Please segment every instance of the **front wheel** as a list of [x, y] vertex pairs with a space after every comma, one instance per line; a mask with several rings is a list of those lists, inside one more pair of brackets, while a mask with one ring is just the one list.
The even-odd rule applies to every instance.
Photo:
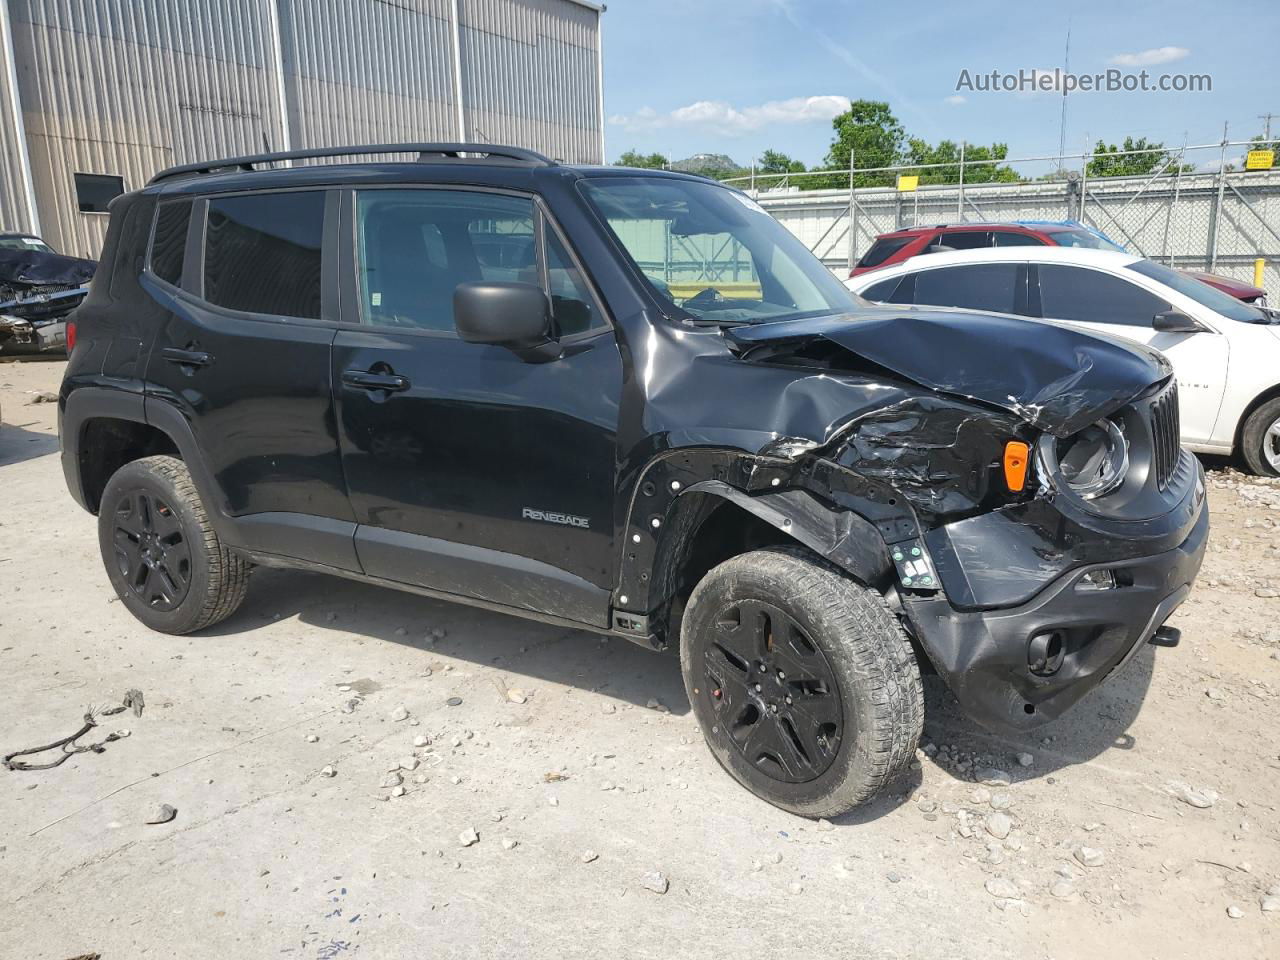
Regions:
[[1241, 434], [1241, 452], [1250, 471], [1257, 475], [1268, 476], [1280, 476], [1280, 396], [1265, 402], [1254, 411], [1246, 421]]
[[213, 530], [185, 463], [171, 456], [155, 456], [132, 461], [112, 475], [102, 495], [98, 518], [100, 550], [110, 581], [118, 596], [134, 616], [151, 629], [170, 634], [185, 634], [211, 626], [234, 613], [245, 597], [250, 564], [224, 547]]
[[780, 548], [756, 551], [730, 559], [709, 572], [692, 592], [680, 632], [682, 668], [689, 700], [713, 755], [734, 778], [762, 799], [805, 817], [832, 817], [869, 800], [909, 765], [923, 729], [923, 699], [918, 664], [905, 634], [880, 597], [822, 561], [799, 550]]

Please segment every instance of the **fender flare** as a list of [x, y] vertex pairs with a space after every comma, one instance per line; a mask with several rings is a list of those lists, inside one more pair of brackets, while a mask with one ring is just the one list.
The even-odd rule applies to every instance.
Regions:
[[[726, 502], [734, 504], [868, 585], [881, 586], [894, 569], [886, 538], [915, 525], [900, 506], [891, 507], [871, 489], [861, 490], [858, 497], [841, 490], [838, 503], [805, 488], [811, 484], [824, 490], [827, 471], [793, 460], [754, 455], [731, 449], [693, 448], [666, 452], [649, 463], [637, 479], [622, 536], [619, 573], [612, 599], [615, 614], [644, 623], [674, 597], [678, 577], [698, 530], [714, 510]], [[661, 617], [653, 624], [661, 632]], [[815, 472], [824, 475], [815, 484]]]
[[68, 391], [61, 413], [61, 458], [68, 489], [82, 508], [90, 509], [83, 488], [80, 459], [85, 426], [94, 419], [117, 419], [146, 425], [155, 428], [168, 437], [177, 448], [209, 513], [209, 519], [219, 536], [229, 543], [234, 542], [234, 525], [205, 462], [188, 421], [174, 406], [138, 391], [82, 385]]

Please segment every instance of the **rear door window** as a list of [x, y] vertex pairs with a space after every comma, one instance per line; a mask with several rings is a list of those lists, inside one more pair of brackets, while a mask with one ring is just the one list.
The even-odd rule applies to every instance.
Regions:
[[322, 191], [292, 191], [209, 198], [206, 227], [204, 269], [204, 299], [213, 304], [243, 312], [314, 319], [321, 316], [321, 254], [326, 194]]
[[994, 235], [995, 245], [999, 247], [1020, 246], [1033, 246], [1048, 245], [1040, 238], [1031, 234], [1009, 231], [995, 231]]
[[901, 277], [896, 276], [880, 281], [872, 285], [862, 292], [861, 297], [874, 302], [893, 303], [910, 302], [909, 298], [905, 301], [895, 299], [894, 296], [900, 285]]
[[966, 231], [944, 231], [933, 243], [956, 250], [978, 249], [991, 247], [993, 243], [993, 234], [989, 231], [970, 230]]
[[914, 300], [916, 304], [951, 307], [989, 312], [1010, 313], [1016, 312], [1019, 265], [1012, 263], [991, 263], [966, 265], [922, 271], [916, 274]]
[[1042, 263], [1038, 267], [1041, 314], [1044, 318], [1151, 328], [1155, 314], [1171, 309], [1170, 304], [1134, 283], [1104, 272], [1080, 267]]

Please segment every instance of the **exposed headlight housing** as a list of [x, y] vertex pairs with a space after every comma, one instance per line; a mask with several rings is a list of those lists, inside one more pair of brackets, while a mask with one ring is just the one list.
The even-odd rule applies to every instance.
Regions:
[[1045, 434], [1038, 441], [1037, 452], [1042, 477], [1051, 478], [1060, 488], [1064, 487], [1084, 500], [1093, 500], [1112, 492], [1123, 484], [1129, 469], [1129, 444], [1120, 427], [1111, 419], [1102, 419], [1068, 438], [1061, 439]]

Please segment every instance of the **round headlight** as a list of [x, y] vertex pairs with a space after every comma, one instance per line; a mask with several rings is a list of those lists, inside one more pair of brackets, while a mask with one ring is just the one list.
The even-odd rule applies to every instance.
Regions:
[[1085, 500], [1092, 500], [1112, 492], [1124, 482], [1129, 467], [1128, 442], [1118, 425], [1109, 419], [1102, 419], [1064, 440], [1046, 434], [1039, 439], [1038, 452], [1043, 476], [1051, 477]]

